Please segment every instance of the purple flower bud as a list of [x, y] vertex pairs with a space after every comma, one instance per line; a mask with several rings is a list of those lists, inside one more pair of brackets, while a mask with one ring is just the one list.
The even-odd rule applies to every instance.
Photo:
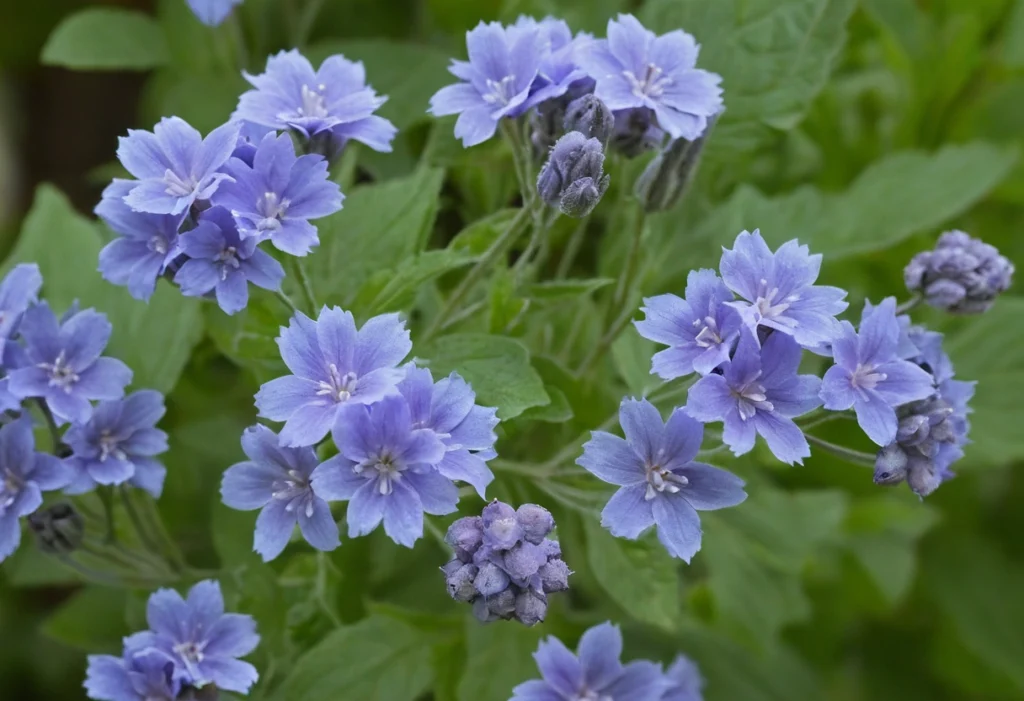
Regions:
[[904, 280], [909, 291], [921, 294], [930, 305], [956, 314], [974, 314], [986, 311], [998, 295], [1008, 289], [1012, 281], [1015, 266], [994, 247], [959, 231], [950, 231], [941, 235], [934, 250], [917, 254], [904, 269]]
[[445, 542], [453, 548], [457, 557], [464, 562], [473, 562], [473, 555], [481, 545], [483, 538], [482, 522], [480, 517], [463, 517], [452, 523], [445, 536]]
[[606, 144], [614, 130], [615, 118], [610, 109], [598, 98], [592, 94], [587, 94], [570, 103], [566, 109], [563, 125], [566, 132], [579, 132], [589, 138], [595, 138]]
[[540, 544], [549, 560], [561, 558], [562, 552], [559, 542], [554, 540], [545, 538]]
[[496, 501], [490, 504], [484, 509], [482, 521], [484, 525], [484, 542], [490, 549], [503, 550], [513, 547], [523, 536], [523, 531], [516, 516], [516, 512], [506, 504]]
[[543, 621], [547, 610], [547, 600], [545, 594], [531, 589], [527, 589], [520, 592], [515, 599], [515, 617], [526, 626], [531, 626]]
[[507, 588], [509, 584], [509, 575], [501, 569], [498, 565], [488, 562], [480, 566], [475, 578], [474, 584], [477, 590], [482, 596], [487, 597], [493, 596]]
[[487, 599], [487, 605], [490, 612], [499, 618], [508, 619], [512, 617], [516, 610], [516, 594], [511, 587]]
[[908, 461], [907, 476], [907, 483], [913, 492], [922, 498], [934, 492], [943, 481], [943, 477], [936, 468], [934, 462], [925, 457], [911, 456]]
[[523, 504], [518, 509], [516, 513], [523, 532], [523, 538], [531, 543], [539, 545], [554, 528], [554, 519], [549, 510], [534, 504]]
[[697, 169], [705, 142], [717, 119], [717, 115], [710, 118], [707, 129], [696, 140], [677, 139], [669, 143], [664, 150], [651, 161], [636, 181], [634, 191], [647, 213], [665, 211], [672, 208], [684, 195]]
[[29, 515], [26, 520], [30, 528], [36, 536], [38, 546], [43, 552], [52, 553], [70, 553], [76, 550], [83, 542], [85, 531], [85, 526], [83, 518], [70, 503], [60, 502]]
[[514, 547], [505, 554], [504, 561], [504, 568], [510, 578], [517, 583], [524, 582], [537, 574], [539, 569], [547, 562], [547, 556], [541, 547], [528, 542], [522, 542]]
[[614, 111], [615, 129], [609, 145], [611, 149], [621, 153], [628, 158], [634, 158], [645, 152], [659, 147], [666, 134], [658, 127], [652, 112], [646, 108], [631, 109]]
[[901, 483], [905, 479], [908, 459], [906, 454], [896, 442], [882, 448], [877, 455], [873, 480], [875, 484], [887, 486]]
[[595, 138], [587, 138], [579, 132], [569, 132], [557, 141], [538, 177], [537, 192], [545, 202], [560, 209], [565, 214], [576, 217], [585, 216], [594, 208], [607, 189], [611, 178], [603, 173], [604, 154], [601, 142]]
[[553, 559], [542, 565], [538, 572], [542, 583], [544, 593], [557, 593], [568, 589], [568, 576], [572, 574], [567, 565], [561, 559]]
[[471, 602], [476, 597], [477, 593], [474, 582], [478, 569], [475, 565], [469, 564], [463, 564], [456, 559], [451, 562], [459, 562], [460, 567], [453, 572], [448, 574], [446, 581], [449, 594], [454, 600], [465, 603]]
[[896, 439], [898, 443], [909, 446], [921, 444], [928, 439], [930, 426], [928, 416], [920, 414], [913, 414], [900, 420], [898, 427]]
[[491, 622], [498, 620], [498, 616], [495, 615], [490, 611], [487, 600], [483, 597], [478, 597], [473, 602], [473, 606], [472, 610], [473, 614], [480, 622], [485, 623]]

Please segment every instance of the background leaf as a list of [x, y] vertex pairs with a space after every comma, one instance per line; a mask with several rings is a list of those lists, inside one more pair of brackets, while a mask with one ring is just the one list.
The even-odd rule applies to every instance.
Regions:
[[147, 70], [166, 64], [169, 60], [169, 54], [163, 32], [154, 19], [140, 12], [117, 8], [87, 8], [65, 18], [50, 36], [43, 50], [41, 60], [45, 64], [81, 70]]

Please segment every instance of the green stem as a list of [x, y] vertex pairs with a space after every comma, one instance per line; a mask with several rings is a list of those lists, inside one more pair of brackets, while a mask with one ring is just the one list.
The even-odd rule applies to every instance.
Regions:
[[39, 398], [34, 400], [44, 417], [50, 434], [52, 443], [51, 452], [58, 457], [65, 457], [68, 450], [68, 446], [62, 442], [62, 438], [54, 417], [46, 402], [43, 399]]
[[[167, 549], [159, 542], [161, 539], [154, 535], [151, 530], [145, 523], [136, 509], [128, 489], [123, 484], [119, 490], [121, 498], [127, 513], [141, 543], [147, 551], [155, 556]], [[180, 568], [176, 561], [171, 567], [177, 572]], [[163, 565], [163, 557], [160, 561]]]
[[627, 325], [632, 318], [636, 310], [627, 307], [620, 313], [619, 317], [615, 319], [612, 325], [591, 351], [578, 368], [575, 374], [577, 378], [583, 377], [593, 366], [604, 355]]
[[532, 209], [532, 202], [536, 196], [534, 189], [529, 182], [528, 171], [529, 166], [524, 159], [525, 148], [521, 136], [520, 127], [515, 120], [503, 119], [500, 123], [502, 134], [509, 144], [512, 153], [515, 171], [521, 194], [524, 209]]
[[874, 455], [851, 449], [830, 442], [813, 435], [805, 434], [808, 442], [821, 448], [841, 458], [850, 462], [874, 468], [876, 460]]
[[242, 27], [238, 11], [230, 13], [227, 23], [232, 41], [235, 45], [237, 58], [237, 64], [239, 69], [244, 70], [248, 68], [249, 56], [245, 38], [245, 34]]
[[287, 306], [292, 314], [294, 314], [300, 310], [293, 301], [286, 293], [281, 290], [276, 290], [275, 294], [279, 300]]
[[920, 295], [915, 294], [908, 300], [897, 306], [896, 311], [897, 315], [909, 312], [921, 303], [922, 299]]
[[646, 219], [645, 213], [641, 211], [638, 216], [630, 246], [628, 250], [625, 264], [613, 297], [613, 309], [620, 307], [624, 302], [633, 284], [637, 271], [640, 247], [643, 235]]
[[314, 317], [317, 315], [319, 306], [317, 302], [316, 296], [310, 280], [306, 272], [304, 262], [299, 259], [295, 259], [293, 266], [302, 291], [308, 304], [309, 314]]
[[521, 208], [505, 230], [491, 245], [479, 260], [455, 289], [449, 297], [444, 307], [438, 314], [424, 333], [422, 341], [428, 340], [441, 330], [446, 322], [457, 310], [463, 299], [483, 277], [497, 260], [507, 253], [514, 243], [521, 227], [527, 220], [529, 213], [526, 208]]
[[305, 47], [317, 16], [322, 8], [325, 0], [308, 0], [308, 1], [297, 21], [296, 36], [295, 47], [301, 49]]
[[590, 215], [581, 219], [570, 237], [565, 250], [560, 260], [555, 275], [555, 279], [563, 279], [567, 277], [583, 243], [590, 218]]
[[97, 583], [121, 587], [127, 585], [139, 588], [150, 588], [168, 583], [165, 579], [148, 578], [135, 576], [128, 577], [113, 575], [95, 570], [79, 563], [65, 554], [54, 554], [55, 558], [87, 579]]
[[106, 529], [105, 541], [108, 545], [112, 545], [118, 542], [116, 531], [113, 503], [112, 491], [110, 486], [102, 485], [97, 488], [97, 493], [103, 506]]

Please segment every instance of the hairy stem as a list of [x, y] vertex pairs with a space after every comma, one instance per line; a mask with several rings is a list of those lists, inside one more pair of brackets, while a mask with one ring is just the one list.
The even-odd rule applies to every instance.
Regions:
[[571, 235], [561, 258], [555, 274], [555, 279], [562, 279], [566, 278], [578, 254], [586, 235], [587, 228], [590, 218], [590, 214], [580, 220], [576, 228]]
[[908, 300], [898, 305], [895, 311], [897, 315], [907, 313], [919, 305], [923, 300], [921, 296], [917, 294], [915, 294]]
[[874, 468], [876, 460], [875, 456], [870, 454], [841, 446], [825, 440], [813, 435], [805, 434], [808, 442], [819, 447], [828, 452], [849, 462]]

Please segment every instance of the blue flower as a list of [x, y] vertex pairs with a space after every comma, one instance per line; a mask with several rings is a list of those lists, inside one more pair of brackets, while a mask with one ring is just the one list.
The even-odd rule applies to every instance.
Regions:
[[13, 336], [24, 312], [37, 301], [39, 291], [42, 287], [43, 281], [38, 265], [34, 263], [25, 263], [14, 266], [0, 283], [0, 358], [4, 358], [7, 342]]
[[404, 371], [396, 367], [412, 349], [409, 333], [396, 313], [373, 317], [357, 330], [352, 314], [337, 307], [323, 307], [316, 322], [301, 313], [296, 313], [277, 340], [284, 362], [294, 374], [272, 380], [261, 387], [254, 398], [261, 417], [286, 423], [280, 435], [282, 446], [303, 446], [317, 444], [335, 424], [340, 410], [346, 403], [371, 404], [397, 391], [396, 386], [404, 376]]
[[0, 427], [0, 562], [13, 553], [20, 543], [21, 533], [19, 519], [36, 511], [42, 504], [41, 492], [64, 488], [70, 480], [71, 474], [62, 461], [52, 455], [36, 452], [31, 418], [27, 415]]
[[99, 254], [99, 271], [105, 279], [114, 284], [127, 286], [129, 293], [137, 299], [148, 300], [154, 292], [157, 278], [162, 275], [178, 254], [178, 232], [185, 214], [152, 214], [135, 211], [123, 201], [138, 183], [130, 180], [116, 179], [103, 191], [103, 198], [94, 211], [119, 236], [105, 246]]
[[512, 701], [660, 701], [670, 685], [659, 665], [643, 660], [622, 664], [620, 660], [623, 644], [621, 632], [618, 627], [607, 622], [591, 628], [584, 633], [578, 645], [578, 656], [573, 654], [558, 638], [550, 637], [541, 642], [534, 656], [543, 679], [527, 681], [514, 688]]
[[332, 157], [349, 139], [361, 142], [378, 151], [389, 152], [397, 130], [389, 120], [373, 114], [388, 98], [377, 95], [367, 84], [363, 63], [350, 61], [339, 55], [328, 57], [316, 71], [309, 61], [295, 49], [281, 52], [268, 58], [265, 73], [258, 75], [242, 74], [256, 88], [242, 94], [233, 118], [279, 130], [294, 130], [312, 142], [324, 142], [318, 151]]
[[680, 654], [666, 672], [666, 676], [672, 685], [661, 701], [703, 701], [702, 689], [704, 685], [704, 681], [696, 664], [688, 658]]
[[284, 270], [280, 263], [258, 247], [258, 240], [240, 234], [230, 213], [222, 207], [212, 207], [204, 212], [195, 228], [181, 235], [179, 243], [182, 252], [191, 258], [182, 264], [174, 279], [186, 296], [202, 296], [214, 291], [219, 306], [226, 313], [233, 314], [245, 308], [248, 302], [248, 283], [270, 290], [278, 290], [284, 277]]
[[20, 333], [26, 344], [27, 365], [9, 373], [9, 391], [17, 398], [39, 397], [44, 399], [58, 422], [85, 423], [93, 411], [89, 400], [114, 400], [123, 396], [125, 386], [131, 381], [132, 371], [120, 360], [101, 356], [113, 329], [105, 315], [89, 309], [76, 313], [60, 323], [45, 301], [28, 309], [23, 316]]
[[705, 376], [728, 359], [740, 331], [741, 323], [738, 312], [726, 304], [733, 300], [733, 295], [713, 270], [699, 270], [689, 272], [684, 300], [671, 293], [644, 299], [646, 319], [633, 322], [642, 337], [670, 346], [652, 356], [652, 372], [665, 380], [671, 380], [695, 372]]
[[349, 500], [347, 516], [349, 538], [369, 534], [383, 521], [385, 533], [398, 544], [410, 547], [422, 534], [424, 513], [440, 515], [455, 512], [459, 492], [452, 482], [437, 471], [435, 466], [445, 457], [446, 447], [436, 433], [430, 429], [414, 428], [408, 404], [402, 396], [388, 396], [368, 407], [357, 404], [343, 404], [338, 410], [338, 419], [331, 433], [340, 453], [318, 466], [312, 474], [313, 491], [327, 501]]
[[820, 254], [809, 255], [808, 247], [799, 245], [796, 240], [787, 241], [773, 254], [757, 230], [752, 234], [746, 231], [739, 233], [732, 250], [724, 249], [719, 268], [726, 286], [744, 300], [730, 303], [739, 310], [750, 329], [762, 326], [793, 336], [800, 345], [810, 347], [829, 342], [839, 333], [839, 323], [835, 317], [847, 308], [846, 292], [838, 288], [813, 284], [818, 276], [822, 259]]
[[227, 176], [218, 171], [230, 156], [236, 145], [239, 125], [230, 123], [214, 129], [204, 140], [198, 131], [178, 117], [163, 118], [151, 132], [140, 130], [129, 130], [128, 136], [120, 138], [117, 154], [122, 164], [138, 180], [123, 200], [135, 211], [157, 214], [180, 214], [186, 212], [196, 200], [208, 200]]
[[184, 684], [196, 687], [214, 683], [221, 690], [245, 694], [258, 678], [258, 673], [252, 665], [237, 659], [252, 652], [260, 641], [252, 616], [224, 613], [224, 602], [219, 583], [213, 580], [206, 580], [193, 585], [186, 599], [172, 589], [159, 589], [150, 596], [147, 606], [147, 620], [150, 630], [132, 636], [132, 647], [140, 652], [158, 654], [175, 665], [174, 676]]
[[586, 73], [578, 64], [577, 54], [582, 43], [591, 40], [590, 36], [581, 34], [574, 38], [568, 24], [563, 20], [548, 16], [539, 21], [529, 16], [520, 16], [509, 31], [538, 32], [542, 43], [543, 55], [537, 74], [530, 88], [530, 93], [524, 104], [525, 108], [536, 106], [544, 101], [557, 98], [565, 94], [575, 83], [589, 79]]
[[175, 674], [175, 664], [159, 653], [140, 651], [136, 648], [146, 637], [131, 636], [125, 640], [125, 650], [121, 657], [106, 655], [90, 655], [84, 685], [88, 698], [98, 701], [176, 701], [181, 691], [181, 683]]
[[221, 185], [212, 203], [229, 209], [242, 236], [254, 236], [259, 241], [268, 239], [281, 251], [303, 257], [319, 242], [316, 228], [308, 220], [329, 215], [341, 210], [343, 197], [337, 184], [328, 179], [328, 162], [319, 155], [295, 156], [293, 141], [289, 136], [270, 133], [261, 140], [250, 164], [233, 157], [223, 169], [234, 180]]
[[435, 383], [429, 370], [409, 364], [405, 369], [405, 377], [398, 385], [398, 389], [408, 403], [414, 427], [429, 429], [435, 432], [445, 445], [446, 453], [436, 467], [440, 474], [448, 479], [468, 482], [484, 499], [487, 485], [495, 478], [485, 462], [495, 456], [494, 444], [497, 439], [494, 429], [499, 422], [495, 409], [476, 405], [476, 397], [470, 385], [458, 373], [453, 373]]
[[318, 550], [329, 551], [339, 546], [338, 529], [327, 503], [315, 495], [310, 484], [311, 473], [319, 462], [312, 447], [292, 448], [279, 446], [278, 435], [262, 425], [255, 425], [245, 430], [242, 437], [242, 446], [249, 460], [234, 465], [225, 472], [221, 488], [222, 499], [229, 507], [242, 510], [261, 509], [255, 528], [254, 549], [266, 561], [272, 560], [284, 550], [297, 523], [305, 539]]
[[528, 109], [527, 99], [546, 55], [544, 50], [546, 41], [536, 26], [505, 27], [495, 22], [481, 23], [466, 34], [469, 62], [454, 60], [448, 70], [463, 82], [444, 87], [431, 97], [429, 112], [436, 116], [459, 114], [454, 133], [468, 147], [481, 143], [494, 135], [499, 121], [505, 117], [516, 117]]
[[689, 415], [703, 422], [724, 422], [723, 439], [735, 455], [745, 454], [754, 447], [756, 433], [762, 435], [774, 455], [787, 464], [802, 463], [802, 458], [810, 456], [810, 449], [805, 436], [792, 420], [822, 404], [817, 395], [821, 381], [815, 376], [797, 374], [802, 350], [790, 336], [776, 332], [770, 334], [760, 348], [752, 332], [745, 331], [741, 334], [733, 359], [722, 366], [722, 374], [713, 373], [702, 378], [690, 388], [685, 409]]
[[674, 410], [667, 423], [663, 423], [658, 410], [646, 400], [626, 399], [621, 403], [619, 417], [626, 439], [601, 431], [594, 431], [577, 463], [602, 480], [621, 487], [609, 501], [602, 513], [602, 524], [618, 537], [636, 539], [647, 529], [656, 525], [658, 538], [671, 554], [688, 562], [701, 546], [701, 527], [697, 510], [712, 510], [736, 505], [745, 500], [744, 481], [728, 472], [694, 461], [704, 436], [702, 425], [679, 409]]
[[236, 5], [242, 4], [243, 0], [187, 0], [189, 6], [198, 19], [204, 24], [214, 27], [219, 26], [230, 14]]
[[595, 95], [614, 111], [646, 107], [655, 113], [660, 127], [674, 138], [696, 139], [704, 132], [709, 118], [722, 110], [721, 76], [695, 68], [699, 49], [693, 37], [685, 32], [678, 30], [659, 36], [648, 30], [632, 15], [620, 14], [617, 20], [608, 20], [607, 40], [596, 40], [581, 46], [578, 59], [580, 64], [596, 81]]
[[866, 304], [858, 333], [849, 322], [843, 320], [840, 334], [832, 343], [835, 364], [824, 375], [820, 390], [825, 409], [840, 411], [854, 409], [861, 427], [872, 441], [881, 446], [889, 445], [897, 436], [897, 418], [894, 407], [929, 397], [934, 392], [933, 377], [916, 364], [899, 358], [897, 352], [900, 334], [900, 326], [895, 314], [895, 298], [887, 298], [874, 308]]
[[161, 493], [167, 469], [153, 457], [167, 451], [167, 434], [154, 426], [165, 413], [164, 396], [155, 390], [139, 390], [122, 399], [103, 402], [97, 405], [87, 423], [71, 425], [62, 440], [72, 448], [73, 453], [68, 463], [77, 472], [76, 477], [68, 489], [68, 493], [82, 493], [94, 488], [96, 484], [109, 485], [129, 483], [145, 490], [158, 499]]

